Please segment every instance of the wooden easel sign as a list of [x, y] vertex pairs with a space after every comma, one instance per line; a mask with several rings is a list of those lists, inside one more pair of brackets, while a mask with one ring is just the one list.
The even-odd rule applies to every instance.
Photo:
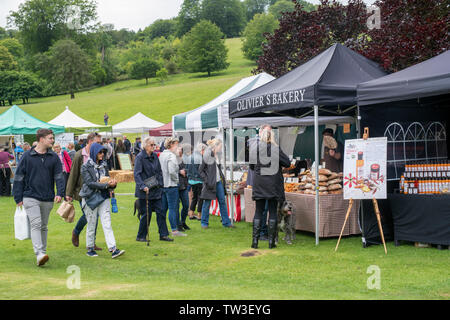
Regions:
[[387, 253], [378, 205], [377, 199], [387, 199], [387, 184], [386, 180], [387, 170], [387, 137], [375, 138], [369, 138], [369, 129], [365, 127], [363, 139], [345, 140], [344, 163], [344, 179], [343, 183], [344, 193], [344, 199], [349, 200], [349, 205], [335, 251], [337, 251], [341, 237], [350, 213], [354, 199], [367, 200], [372, 200], [374, 207], [382, 240], [386, 255]]

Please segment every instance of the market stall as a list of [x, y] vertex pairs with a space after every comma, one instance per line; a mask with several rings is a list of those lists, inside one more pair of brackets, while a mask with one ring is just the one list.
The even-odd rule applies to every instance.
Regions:
[[111, 126], [98, 125], [88, 121], [80, 117], [71, 111], [67, 105], [64, 111], [56, 117], [48, 122], [51, 124], [65, 127], [65, 132], [68, 133], [82, 134], [87, 133], [94, 131], [99, 131], [103, 130], [104, 132], [108, 131], [111, 132], [112, 128]]
[[[226, 129], [229, 125], [228, 110], [228, 101], [233, 98], [259, 87], [275, 78], [265, 73], [262, 73], [257, 75], [245, 78], [239, 81], [234, 85], [219, 96], [202, 106], [190, 111], [177, 115], [173, 116], [172, 120], [173, 132], [184, 143], [189, 143], [194, 147], [200, 142], [205, 142], [213, 137], [220, 137], [224, 142], [224, 151], [222, 161], [225, 167], [230, 154], [226, 142]], [[232, 192], [227, 195], [228, 203], [232, 208], [229, 212], [230, 218], [234, 211], [235, 222], [240, 220], [238, 211], [243, 212], [243, 207], [238, 204], [244, 205], [244, 198], [239, 194]], [[218, 215], [217, 203], [213, 201], [210, 208], [211, 214]], [[247, 121], [246, 126], [252, 126], [252, 122]], [[227, 178], [228, 183], [233, 181]], [[226, 176], [231, 178], [231, 175]], [[235, 195], [232, 198], [231, 194]]]
[[[317, 56], [281, 77], [237, 98], [230, 100], [229, 105], [230, 127], [234, 127], [234, 119], [249, 117], [266, 117], [269, 124], [272, 116], [282, 116], [303, 117], [314, 113], [314, 136], [315, 162], [319, 167], [319, 115], [335, 115], [339, 116], [348, 115], [355, 117], [358, 122], [356, 107], [356, 87], [358, 83], [378, 78], [386, 74], [378, 65], [355, 52], [339, 44], [335, 44]], [[320, 229], [319, 170], [315, 170], [315, 228], [316, 244], [319, 243]], [[230, 139], [231, 149], [235, 139]]]
[[140, 112], [139, 112], [128, 119], [125, 120], [112, 126], [113, 132], [128, 133], [139, 133], [146, 134], [152, 129], [160, 127], [165, 124], [154, 120], [146, 116]]
[[[359, 112], [361, 116], [361, 125], [370, 128], [371, 137], [388, 137], [388, 199], [379, 203], [384, 207], [380, 210], [384, 214], [383, 229], [391, 233], [391, 238], [397, 241], [404, 240], [440, 245], [448, 245], [450, 241], [450, 234], [448, 210], [449, 206], [448, 195], [443, 194], [448, 188], [448, 179], [450, 172], [447, 165], [449, 145], [448, 132], [450, 113], [450, 50], [437, 56], [395, 73], [370, 81], [359, 84], [357, 89]], [[363, 204], [364, 213], [363, 238], [369, 244], [380, 244], [380, 236], [372, 220], [368, 220], [373, 213], [369, 205]]]

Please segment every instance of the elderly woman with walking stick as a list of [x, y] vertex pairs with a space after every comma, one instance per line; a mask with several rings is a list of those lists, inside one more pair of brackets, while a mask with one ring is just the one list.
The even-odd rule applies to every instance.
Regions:
[[143, 142], [143, 150], [137, 155], [135, 160], [134, 175], [136, 184], [135, 195], [138, 199], [140, 207], [143, 213], [140, 219], [140, 223], [136, 241], [145, 242], [149, 243], [148, 238], [148, 228], [150, 223], [152, 212], [156, 211], [157, 223], [161, 241], [173, 241], [169, 236], [166, 220], [166, 216], [163, 210], [162, 197], [164, 182], [160, 163], [157, 155], [154, 151], [156, 146], [155, 140], [151, 137], [146, 137]]

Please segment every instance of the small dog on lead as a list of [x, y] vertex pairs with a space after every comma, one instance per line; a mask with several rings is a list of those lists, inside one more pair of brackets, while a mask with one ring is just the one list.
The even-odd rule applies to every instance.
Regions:
[[283, 238], [289, 246], [295, 240], [296, 234], [296, 220], [294, 211], [294, 207], [291, 201], [285, 201], [279, 203], [278, 208], [278, 225], [276, 239], [276, 245], [278, 242], [278, 233], [281, 231], [285, 232], [285, 237]]
[[144, 215], [145, 212], [142, 211], [145, 210], [140, 208], [139, 199], [136, 199], [134, 205], [134, 214], [132, 215], [136, 215], [136, 212], [138, 212], [137, 218], [139, 219], [137, 220], [140, 220], [142, 215]]

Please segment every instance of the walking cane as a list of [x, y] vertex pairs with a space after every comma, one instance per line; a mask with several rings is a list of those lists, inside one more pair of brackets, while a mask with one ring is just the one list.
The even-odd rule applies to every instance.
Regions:
[[149, 219], [148, 202], [148, 192], [146, 192], [146, 209], [147, 217], [146, 216], [147, 223], [147, 246], [149, 246], [149, 241], [150, 243], [149, 236]]

